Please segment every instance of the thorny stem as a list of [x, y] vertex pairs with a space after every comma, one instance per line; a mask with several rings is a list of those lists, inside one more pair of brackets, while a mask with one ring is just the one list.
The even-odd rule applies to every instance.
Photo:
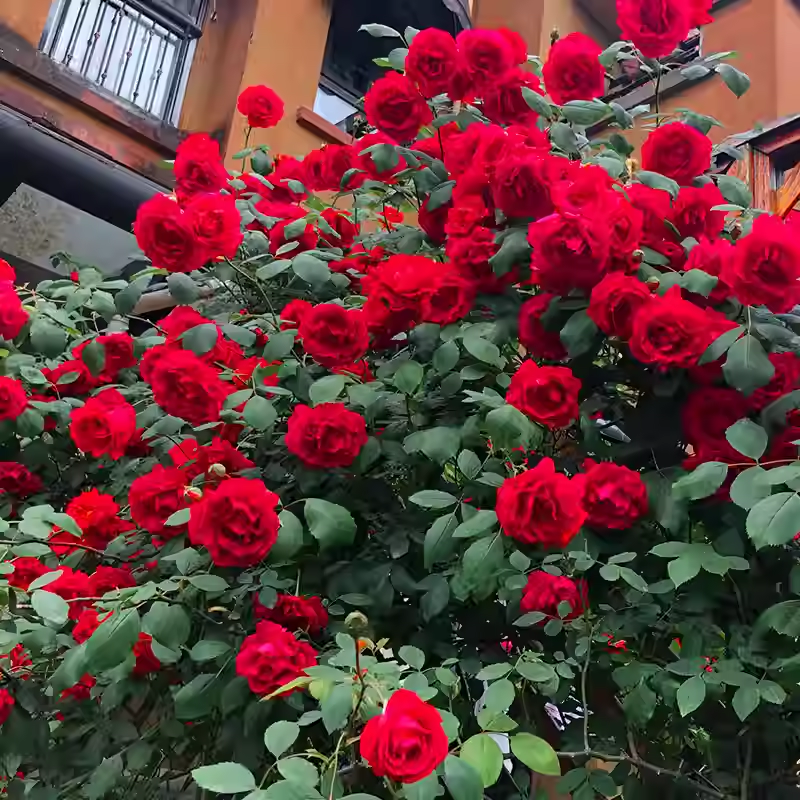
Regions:
[[741, 800], [748, 800], [749, 794], [749, 785], [751, 768], [752, 764], [753, 748], [752, 738], [748, 735], [746, 745], [745, 756], [740, 785], [740, 796]]

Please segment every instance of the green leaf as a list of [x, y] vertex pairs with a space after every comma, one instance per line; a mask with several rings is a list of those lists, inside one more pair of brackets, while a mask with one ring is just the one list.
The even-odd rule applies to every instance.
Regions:
[[745, 418], [736, 422], [726, 430], [726, 438], [730, 445], [738, 452], [754, 460], [758, 460], [765, 453], [768, 443], [768, 436], [766, 430], [749, 419]]
[[[423, 779], [410, 784], [403, 784], [403, 797], [407, 800], [434, 800], [444, 792], [440, 785], [435, 772]], [[352, 800], [352, 796], [345, 799]]]
[[722, 63], [716, 67], [717, 73], [721, 76], [727, 87], [740, 99], [750, 88], [751, 82], [749, 76], [731, 65]]
[[443, 464], [455, 456], [461, 445], [461, 433], [459, 428], [439, 426], [415, 432], [406, 437], [403, 442], [403, 447], [407, 453], [421, 452], [433, 461]]
[[575, 132], [568, 124], [561, 122], [554, 122], [550, 127], [550, 137], [553, 144], [565, 153], [572, 156], [576, 156], [580, 155], [580, 150]]
[[503, 755], [497, 743], [488, 735], [483, 733], [474, 736], [467, 740], [461, 747], [460, 758], [472, 766], [480, 776], [485, 789], [497, 783], [503, 764]]
[[327, 282], [331, 277], [331, 272], [326, 262], [307, 253], [301, 253], [292, 260], [292, 268], [295, 274], [300, 278], [313, 286], [319, 286]]
[[730, 487], [730, 497], [732, 502], [744, 509], [749, 509], [771, 494], [771, 485], [766, 477], [769, 473], [760, 466], [754, 466], [743, 471], [737, 475]]
[[190, 652], [190, 657], [193, 661], [202, 662], [212, 660], [230, 651], [231, 647], [227, 642], [216, 640], [205, 639], [197, 642], [192, 648]]
[[485, 426], [495, 448], [506, 450], [512, 450], [518, 447], [523, 447], [527, 449], [535, 449], [543, 438], [543, 431], [524, 414], [513, 406], [506, 404], [498, 408], [492, 410], [486, 415]]
[[170, 294], [174, 297], [179, 304], [190, 305], [200, 298], [200, 288], [190, 276], [183, 273], [173, 273], [168, 276], [167, 283]]
[[27, 408], [16, 418], [15, 423], [16, 429], [18, 434], [23, 437], [34, 438], [40, 435], [44, 429], [44, 419], [41, 413], [32, 408]]
[[319, 542], [321, 550], [350, 545], [355, 540], [356, 526], [355, 522], [349, 511], [341, 506], [324, 500], [311, 498], [305, 501], [304, 513], [307, 525], [311, 534]]
[[479, 336], [466, 334], [463, 340], [464, 347], [469, 353], [481, 362], [500, 367], [505, 363], [501, 356], [499, 348], [493, 343]]
[[219, 337], [219, 330], [215, 323], [208, 323], [198, 325], [186, 331], [181, 337], [184, 346], [190, 350], [196, 355], [201, 356], [211, 351], [217, 344]]
[[192, 777], [200, 788], [222, 794], [236, 794], [255, 790], [257, 786], [254, 776], [248, 769], [240, 764], [232, 762], [222, 762], [217, 764], [202, 767], [192, 770]]
[[303, 758], [297, 757], [291, 757], [279, 760], [276, 767], [280, 774], [288, 781], [306, 786], [313, 787], [319, 783], [319, 774], [316, 767], [308, 761]]
[[337, 374], [332, 374], [319, 379], [313, 383], [309, 389], [309, 396], [313, 405], [317, 405], [334, 401], [344, 389], [345, 384], [345, 380], [344, 376]]
[[219, 575], [206, 574], [208, 575], [194, 575], [187, 578], [190, 584], [204, 592], [218, 593], [223, 592], [229, 588], [227, 581]]
[[139, 614], [135, 608], [122, 611], [115, 611], [110, 618], [103, 622], [86, 642], [86, 659], [89, 671], [93, 674], [112, 668], [125, 661], [131, 653], [134, 645], [138, 639], [140, 628]]
[[417, 362], [408, 360], [404, 362], [395, 373], [393, 377], [393, 384], [402, 392], [409, 395], [414, 394], [422, 381], [424, 376], [424, 370], [421, 364]]
[[87, 343], [81, 353], [81, 358], [88, 368], [93, 377], [97, 377], [102, 371], [105, 364], [106, 355], [104, 345], [95, 339]]
[[456, 342], [451, 340], [443, 344], [434, 351], [432, 362], [435, 370], [440, 374], [445, 374], [451, 371], [457, 364], [460, 358], [460, 350]]
[[679, 191], [679, 186], [676, 181], [654, 172], [641, 170], [635, 174], [636, 181], [651, 188], [667, 191], [674, 200], [677, 196]]
[[617, 796], [618, 792], [616, 782], [609, 773], [602, 769], [592, 770], [589, 776], [589, 782], [594, 790], [605, 797], [610, 798]]
[[800, 530], [800, 498], [793, 492], [784, 492], [770, 496], [759, 502], [750, 509], [746, 522], [746, 530], [749, 537], [759, 549], [766, 546], [785, 544], [793, 540]]
[[190, 518], [190, 508], [184, 508], [172, 513], [165, 522], [165, 525], [172, 527], [184, 525], [188, 523]]
[[697, 294], [708, 297], [719, 282], [719, 278], [700, 269], [690, 269], [681, 276], [680, 285], [688, 291]]
[[783, 704], [787, 697], [786, 691], [778, 684], [773, 681], [767, 680], [761, 680], [758, 684], [758, 689], [761, 699], [773, 704]]
[[280, 526], [277, 540], [270, 552], [270, 557], [278, 561], [290, 559], [303, 545], [303, 528], [299, 520], [292, 512], [285, 510], [279, 514]]
[[149, 285], [153, 276], [148, 274], [140, 277], [130, 283], [127, 287], [116, 294], [114, 300], [117, 311], [121, 314], [126, 315], [132, 313], [141, 298], [144, 291]]
[[514, 701], [515, 695], [515, 689], [513, 684], [510, 680], [503, 678], [492, 683], [486, 691], [482, 699], [483, 707], [494, 712], [506, 712], [510, 707]]
[[479, 535], [492, 529], [497, 523], [497, 516], [495, 511], [486, 509], [482, 509], [464, 522], [460, 524], [453, 534], [455, 538], [468, 538]]
[[67, 333], [63, 330], [42, 317], [38, 317], [33, 320], [30, 330], [30, 342], [35, 352], [40, 353], [50, 358], [54, 358], [62, 354], [66, 346], [67, 340]]
[[67, 620], [69, 612], [69, 605], [63, 598], [49, 591], [37, 590], [32, 592], [31, 600], [31, 604], [35, 612], [45, 621], [59, 628], [64, 625]]
[[560, 764], [556, 752], [546, 740], [528, 733], [521, 733], [510, 737], [511, 752], [524, 764], [534, 772], [542, 775], [561, 776]]
[[690, 678], [686, 681], [678, 688], [676, 698], [679, 711], [682, 717], [684, 717], [696, 710], [703, 702], [706, 696], [706, 686], [705, 682], [701, 676], [697, 675]]
[[730, 175], [720, 175], [717, 179], [718, 187], [726, 200], [730, 203], [745, 208], [749, 208], [752, 203], [752, 194], [747, 184], [737, 177]]
[[759, 632], [769, 628], [780, 634], [796, 639], [800, 636], [800, 600], [789, 600], [772, 606], [763, 612], [754, 625], [754, 630]]
[[588, 777], [588, 773], [585, 768], [582, 767], [571, 770], [559, 780], [556, 786], [557, 791], [561, 793], [568, 794], [572, 792], [587, 781]]
[[570, 358], [575, 358], [589, 351], [595, 341], [598, 331], [597, 326], [584, 309], [572, 315], [561, 330], [560, 335], [561, 340], [565, 347]]
[[455, 181], [450, 180], [441, 184], [431, 191], [427, 203], [427, 210], [433, 211], [443, 206], [451, 200]]
[[408, 645], [404, 645], [398, 651], [398, 655], [403, 661], [419, 671], [423, 669], [425, 661], [425, 653], [418, 648]]
[[170, 648], [177, 649], [186, 642], [189, 637], [191, 629], [191, 623], [188, 614], [181, 606], [170, 604], [156, 600], [142, 619], [142, 628], [162, 645]]
[[543, 683], [552, 679], [556, 674], [554, 668], [548, 664], [542, 662], [530, 661], [519, 661], [515, 668], [518, 673], [527, 680], [538, 683]]
[[738, 718], [743, 722], [758, 706], [761, 698], [758, 690], [755, 686], [743, 685], [738, 688], [733, 697], [732, 704], [734, 710]]
[[552, 107], [548, 101], [539, 93], [526, 86], [522, 86], [522, 94], [526, 103], [533, 111], [546, 118], [550, 118], [552, 114]]
[[392, 38], [402, 38], [402, 34], [391, 27], [379, 24], [371, 23], [362, 25], [359, 29], [359, 32], [364, 31], [377, 38], [383, 37]]
[[774, 376], [775, 368], [769, 359], [760, 342], [752, 335], [747, 333], [731, 345], [727, 352], [727, 357], [723, 367], [723, 373], [727, 384], [748, 396], [754, 391], [770, 382]]
[[697, 576], [702, 565], [701, 558], [691, 555], [687, 555], [671, 561], [668, 565], [667, 570], [670, 578], [677, 588]]
[[[284, 780], [271, 785], [265, 790], [261, 790], [245, 797], [244, 800], [323, 800], [323, 796], [313, 787], [306, 784], [300, 784]], [[363, 795], [361, 800], [378, 800], [368, 795]]]
[[496, 680], [508, 674], [512, 668], [510, 664], [504, 663], [495, 663], [482, 668], [475, 676], [477, 680], [486, 681]]
[[460, 470], [465, 477], [470, 480], [476, 477], [480, 472], [482, 464], [480, 459], [472, 450], [463, 450], [458, 457], [457, 463]]
[[282, 359], [288, 355], [292, 350], [295, 340], [295, 332], [291, 330], [286, 330], [270, 335], [269, 340], [263, 351], [263, 358], [268, 361], [274, 361]]
[[439, 490], [423, 490], [412, 495], [409, 499], [410, 502], [425, 508], [445, 508], [454, 505], [458, 502], [457, 498], [450, 494]]
[[300, 732], [300, 727], [294, 722], [282, 720], [274, 723], [267, 728], [264, 734], [264, 743], [268, 750], [277, 758], [290, 749], [297, 739]]
[[592, 100], [577, 100], [569, 101], [561, 107], [562, 114], [569, 122], [584, 127], [592, 125], [603, 119], [611, 113], [610, 107], [604, 102], [598, 99]]
[[257, 430], [262, 431], [271, 428], [277, 418], [277, 413], [271, 402], [265, 398], [255, 394], [246, 404], [243, 411], [243, 417], [246, 423]]
[[[424, 543], [424, 563], [427, 570], [440, 561], [445, 561], [451, 557], [455, 549], [455, 543], [453, 539], [453, 534], [458, 525], [455, 513], [449, 513], [437, 519], [426, 532]], [[451, 505], [455, 504], [455, 498], [453, 498]]]
[[698, 500], [712, 495], [723, 485], [728, 473], [728, 465], [722, 462], [711, 462], [703, 462], [692, 472], [684, 476], [674, 483], [672, 489], [673, 496], [678, 499]]
[[350, 684], [336, 684], [322, 701], [321, 706], [323, 724], [329, 734], [338, 729], [344, 727], [353, 708], [353, 692]]
[[743, 326], [736, 326], [736, 327], [722, 334], [712, 342], [701, 357], [698, 363], [701, 365], [715, 361], [725, 354], [732, 344], [737, 340], [744, 330]]
[[444, 768], [444, 779], [448, 790], [454, 800], [483, 800], [483, 782], [481, 776], [475, 768], [466, 761], [451, 755], [446, 758]]

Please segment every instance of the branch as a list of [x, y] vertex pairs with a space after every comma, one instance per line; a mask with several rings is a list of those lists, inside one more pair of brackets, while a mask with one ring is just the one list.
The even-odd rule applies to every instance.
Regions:
[[748, 736], [746, 745], [745, 758], [740, 785], [740, 796], [741, 800], [748, 800], [750, 775], [752, 763], [753, 749], [753, 745], [752, 738]]

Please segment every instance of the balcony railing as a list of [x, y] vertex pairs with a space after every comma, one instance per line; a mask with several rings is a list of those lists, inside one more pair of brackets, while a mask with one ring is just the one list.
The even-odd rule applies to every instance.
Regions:
[[56, 0], [41, 48], [53, 59], [102, 89], [169, 123], [176, 122], [196, 42], [200, 34], [206, 0]]

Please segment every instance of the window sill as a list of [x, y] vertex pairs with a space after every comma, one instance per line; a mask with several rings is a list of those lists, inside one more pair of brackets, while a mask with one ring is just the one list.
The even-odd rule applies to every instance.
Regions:
[[296, 112], [296, 120], [299, 126], [321, 137], [326, 143], [348, 145], [352, 144], [354, 140], [353, 137], [345, 133], [330, 122], [312, 110], [305, 106], [299, 106]]

